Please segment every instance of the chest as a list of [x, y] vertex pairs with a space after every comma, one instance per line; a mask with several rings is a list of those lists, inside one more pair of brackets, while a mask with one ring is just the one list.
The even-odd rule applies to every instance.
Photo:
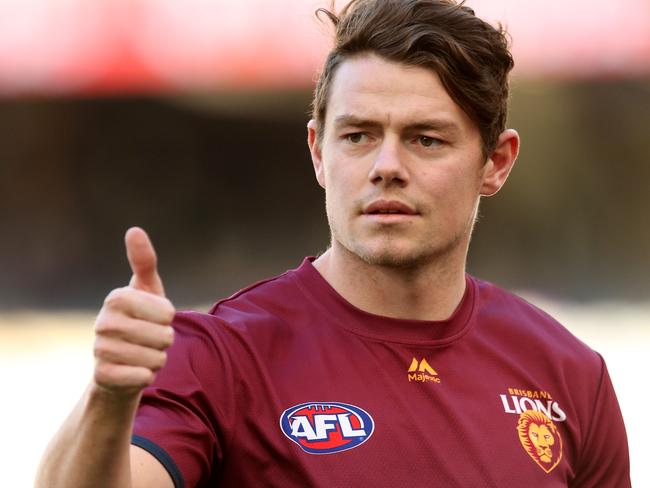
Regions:
[[460, 347], [433, 349], [360, 342], [345, 348], [311, 348], [309, 355], [294, 351], [290, 360], [266, 359], [256, 375], [243, 379], [239, 399], [243, 414], [233, 426], [228, 457], [246, 460], [246, 468], [230, 463], [227, 472], [222, 473], [226, 486], [230, 478], [245, 486], [244, 478], [251, 475], [250, 486], [299, 487], [409, 486], [476, 487], [526, 486], [565, 487], [573, 472], [577, 434], [570, 403], [550, 372], [540, 373], [533, 363], [512, 365], [505, 359], [478, 357]]

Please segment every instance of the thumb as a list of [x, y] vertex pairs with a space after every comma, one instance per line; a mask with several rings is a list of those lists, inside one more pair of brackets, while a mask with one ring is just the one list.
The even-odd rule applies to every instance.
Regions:
[[133, 227], [128, 229], [125, 235], [125, 243], [127, 256], [133, 275], [129, 285], [135, 288], [162, 296], [164, 296], [164, 290], [162, 282], [157, 270], [157, 259], [155, 251], [151, 242], [148, 236], [144, 230], [138, 227]]

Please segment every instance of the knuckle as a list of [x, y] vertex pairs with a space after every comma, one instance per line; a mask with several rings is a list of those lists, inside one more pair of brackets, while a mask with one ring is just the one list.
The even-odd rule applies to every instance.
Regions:
[[99, 336], [110, 335], [121, 331], [122, 327], [122, 321], [118, 320], [109, 313], [102, 313], [97, 319], [95, 323], [95, 333]]
[[157, 371], [163, 368], [165, 365], [167, 361], [167, 353], [163, 351], [159, 351], [159, 352], [154, 359], [151, 370], [153, 371]]
[[163, 330], [162, 343], [162, 347], [165, 349], [169, 348], [173, 343], [174, 339], [174, 329], [171, 327], [166, 327], [164, 331]]
[[96, 337], [93, 346], [93, 351], [96, 357], [98, 355], [99, 351], [103, 350], [105, 342], [105, 340], [101, 337]]
[[127, 300], [128, 292], [126, 288], [116, 288], [109, 293], [104, 300], [104, 304], [107, 308], [112, 309], [119, 309], [123, 307]]
[[131, 372], [130, 380], [132, 383], [140, 388], [148, 387], [153, 381], [155, 377], [155, 372], [149, 368], [143, 367], [138, 367]]
[[171, 301], [165, 298], [163, 304], [163, 312], [165, 323], [169, 324], [173, 321], [176, 311], [176, 310]]
[[116, 382], [113, 373], [113, 369], [109, 363], [98, 362], [95, 367], [94, 374], [95, 380], [98, 384], [103, 385], [112, 385]]
[[100, 313], [95, 322], [94, 328], [96, 335], [102, 335], [110, 330], [110, 322], [108, 318], [104, 313]]
[[109, 361], [112, 355], [112, 348], [109, 346], [110, 342], [100, 337], [95, 340], [93, 351], [94, 351], [94, 355], [97, 359], [105, 361]]
[[156, 373], [150, 370], [147, 370], [145, 374], [143, 376], [141, 384], [143, 388], [144, 387], [151, 385], [154, 381], [156, 377]]
[[133, 369], [129, 372], [128, 379], [129, 386], [135, 387], [141, 389], [151, 384], [152, 378], [152, 373], [149, 369], [145, 368], [138, 367]]

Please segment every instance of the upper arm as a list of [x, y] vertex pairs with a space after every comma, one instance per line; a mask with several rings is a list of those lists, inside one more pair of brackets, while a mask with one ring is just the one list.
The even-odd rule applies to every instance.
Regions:
[[601, 366], [601, 376], [598, 391], [593, 403], [593, 409], [586, 437], [583, 443], [575, 479], [569, 485], [573, 488], [597, 488], [603, 486], [621, 488], [630, 488], [630, 470], [627, 438], [623, 419], [613, 386], [604, 362], [600, 356]]
[[[167, 470], [173, 482], [164, 486], [198, 486], [212, 483], [223, 457], [224, 440], [230, 438], [236, 407], [236, 382], [228, 348], [231, 341], [225, 327], [215, 326], [213, 318], [191, 313], [178, 313], [174, 325], [176, 332], [174, 343], [167, 351], [168, 361], [164, 368], [157, 372], [155, 382], [143, 392], [133, 425], [131, 442], [145, 450], [159, 461], [146, 460], [147, 475], [150, 463], [156, 462]], [[136, 486], [160, 486], [153, 483], [144, 483]]]
[[170, 475], [158, 459], [146, 450], [134, 445], [130, 445], [130, 452], [132, 488], [146, 488], [150, 487], [167, 488], [174, 488], [174, 484]]

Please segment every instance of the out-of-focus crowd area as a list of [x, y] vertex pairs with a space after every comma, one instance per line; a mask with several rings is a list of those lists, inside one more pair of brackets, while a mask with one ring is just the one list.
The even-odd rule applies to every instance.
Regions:
[[[4, 459], [3, 486], [30, 486], [37, 460], [50, 436], [79, 396], [91, 373], [92, 319], [108, 290], [127, 283], [129, 272], [121, 242], [126, 228], [137, 224], [148, 230], [157, 248], [166, 290], [179, 309], [209, 303], [250, 283], [298, 265], [303, 256], [321, 253], [329, 243], [323, 196], [314, 179], [305, 140], [312, 84], [329, 45], [331, 26], [316, 19], [313, 11], [330, 3], [324, 0], [134, 0], [119, 3], [96, 0], [0, 0], [0, 379], [4, 385], [0, 411], [0, 459]], [[507, 185], [496, 197], [485, 200], [470, 252], [469, 272], [524, 294], [550, 312], [606, 358], [621, 404], [630, 440], [633, 486], [650, 486], [650, 469], [644, 459], [650, 429], [645, 408], [649, 403], [646, 354], [650, 347], [650, 138], [650, 1], [470, 0], [466, 3], [489, 21], [500, 21], [510, 30], [515, 61], [509, 125], [520, 132], [523, 150]]]

